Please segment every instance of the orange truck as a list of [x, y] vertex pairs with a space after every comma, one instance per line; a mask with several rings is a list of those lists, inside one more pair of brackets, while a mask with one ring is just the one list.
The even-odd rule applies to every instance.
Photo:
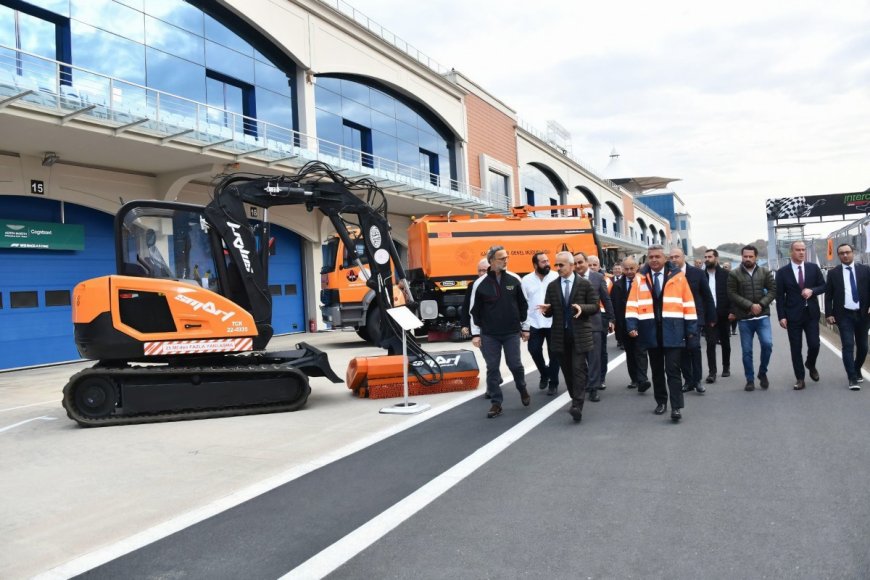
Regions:
[[[464, 297], [468, 287], [477, 278], [477, 265], [492, 245], [503, 245], [511, 257], [508, 269], [522, 276], [532, 271], [532, 256], [539, 252], [547, 253], [552, 260], [556, 253], [563, 250], [598, 255], [600, 247], [591, 222], [584, 210], [592, 207], [585, 205], [525, 206], [512, 209], [512, 215], [487, 215], [483, 217], [439, 215], [414, 219], [408, 229], [407, 274], [415, 304], [411, 305], [425, 324], [421, 331], [428, 334], [430, 340], [458, 340]], [[341, 240], [333, 236], [323, 245], [323, 267], [321, 271], [321, 309], [324, 320], [334, 328], [353, 327], [362, 338], [376, 343], [381, 313], [372, 299], [374, 294], [365, 284], [365, 276], [357, 266], [348, 262]], [[552, 214], [547, 217], [535, 217], [534, 212]]]

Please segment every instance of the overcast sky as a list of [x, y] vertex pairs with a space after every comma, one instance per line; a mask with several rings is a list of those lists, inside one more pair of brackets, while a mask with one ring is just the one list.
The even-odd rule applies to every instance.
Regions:
[[723, 3], [676, 1], [570, 2], [566, 0], [513, 1], [509, 0], [354, 0], [349, 4], [444, 66], [457, 69], [517, 111], [520, 118], [544, 132], [547, 120], [555, 120], [572, 133], [572, 151], [589, 168], [603, 173], [612, 147], [619, 151], [622, 162], [639, 174], [682, 178], [672, 187], [688, 205], [693, 220], [693, 244], [713, 246], [728, 241], [747, 242], [766, 236], [765, 198], [861, 191], [870, 188], [870, 1], [733, 0]]

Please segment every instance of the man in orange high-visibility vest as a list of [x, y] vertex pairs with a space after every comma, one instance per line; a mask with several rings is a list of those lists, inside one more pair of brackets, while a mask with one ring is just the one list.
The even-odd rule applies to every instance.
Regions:
[[637, 275], [626, 304], [626, 326], [629, 336], [638, 338], [639, 346], [646, 349], [649, 359], [656, 402], [655, 414], [660, 415], [666, 412], [669, 397], [672, 411], [671, 420], [678, 421], [682, 418], [683, 398], [680, 366], [682, 350], [698, 333], [697, 316], [692, 293], [684, 274], [666, 261], [663, 246], [656, 244], [649, 246], [647, 253], [647, 263]]

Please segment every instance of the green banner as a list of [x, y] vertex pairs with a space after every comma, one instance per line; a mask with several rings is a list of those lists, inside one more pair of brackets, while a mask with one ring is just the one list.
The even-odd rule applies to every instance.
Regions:
[[78, 225], [0, 219], [0, 248], [23, 249], [73, 250], [84, 250], [84, 226]]

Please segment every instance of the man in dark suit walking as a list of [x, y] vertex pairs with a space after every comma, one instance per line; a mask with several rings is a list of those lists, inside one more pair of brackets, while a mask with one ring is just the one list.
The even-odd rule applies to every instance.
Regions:
[[587, 390], [589, 391], [589, 401], [594, 402], [600, 401], [599, 390], [605, 388], [602, 379], [602, 352], [605, 347], [606, 335], [610, 331], [613, 317], [612, 305], [604, 276], [598, 272], [593, 271], [590, 267], [585, 253], [578, 252], [573, 255], [574, 259], [574, 269], [576, 274], [590, 282], [598, 295], [602, 309], [590, 317], [593, 335], [593, 352], [588, 361], [589, 370]]
[[705, 276], [702, 270], [686, 263], [685, 255], [682, 249], [676, 248], [670, 252], [671, 263], [684, 273], [692, 293], [696, 309], [698, 325], [698, 332], [692, 339], [687, 341], [686, 347], [681, 356], [681, 369], [684, 381], [682, 392], [696, 391], [700, 394], [705, 393], [706, 389], [701, 383], [702, 371], [702, 360], [700, 340], [701, 331], [707, 327], [714, 310], [713, 299]]
[[828, 272], [825, 295], [825, 316], [828, 323], [837, 325], [841, 340], [842, 361], [848, 378], [848, 389], [853, 390], [860, 390], [860, 383], [864, 381], [861, 371], [868, 352], [868, 329], [870, 329], [870, 268], [862, 264], [854, 262], [854, 251], [849, 243], [839, 245], [837, 252], [841, 264]]
[[544, 316], [554, 318], [551, 328], [550, 343], [551, 349], [559, 361], [572, 402], [569, 412], [576, 423], [581, 420], [588, 378], [588, 361], [593, 349], [593, 343], [590, 316], [599, 312], [598, 295], [590, 283], [574, 273], [574, 258], [570, 252], [559, 252], [555, 257], [555, 264], [559, 277], [548, 285], [545, 294], [545, 303], [537, 306]]
[[[805, 388], [805, 366], [808, 370], [813, 381], [819, 381], [819, 374], [816, 368], [816, 362], [820, 348], [819, 327], [820, 309], [817, 297], [825, 292], [825, 280], [818, 265], [805, 261], [806, 247], [804, 241], [793, 241], [790, 247], [791, 261], [777, 271], [776, 280], [777, 299], [776, 304], [780, 326], [788, 331], [792, 362], [796, 380], [793, 389], [798, 390]], [[802, 352], [802, 340], [805, 333], [807, 341], [807, 357], [804, 363]]]
[[718, 260], [718, 250], [710, 249], [705, 252], [705, 270], [715, 309], [714, 324], [706, 329], [708, 372], [706, 383], [711, 384], [715, 382], [717, 377], [716, 348], [717, 344], [721, 345], [722, 355], [722, 378], [730, 377], [730, 323], [729, 319], [730, 305], [727, 290], [728, 271], [721, 267]]
[[631, 256], [623, 259], [622, 268], [623, 275], [615, 281], [611, 293], [614, 312], [615, 333], [617, 341], [623, 345], [626, 355], [626, 364], [630, 380], [628, 389], [637, 388], [642, 392], [646, 391], [651, 385], [647, 374], [648, 360], [646, 351], [640, 347], [638, 338], [628, 336], [626, 325], [626, 306], [632, 285], [638, 281], [636, 274], [638, 267], [637, 263]]

